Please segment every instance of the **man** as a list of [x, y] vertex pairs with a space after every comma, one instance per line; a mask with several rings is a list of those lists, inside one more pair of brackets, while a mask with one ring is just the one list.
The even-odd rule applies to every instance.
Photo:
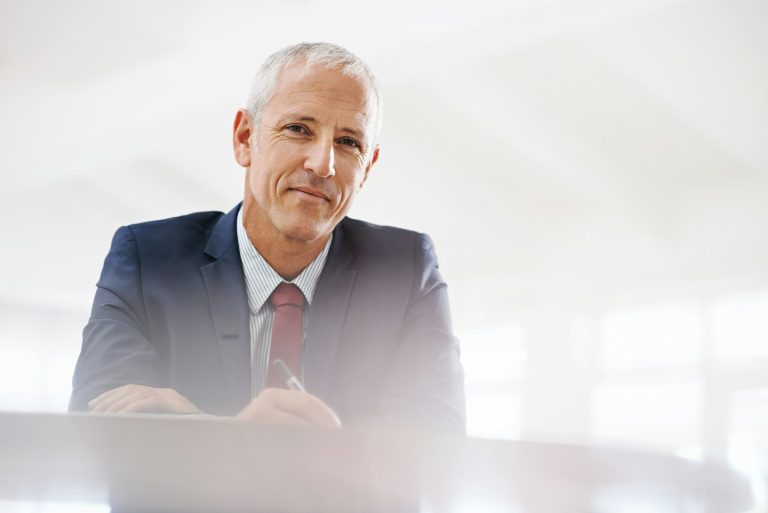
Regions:
[[[244, 201], [227, 214], [206, 212], [119, 228], [106, 258], [74, 375], [70, 409], [100, 412], [164, 412], [233, 415], [259, 422], [332, 426], [354, 425], [464, 431], [463, 377], [456, 338], [452, 335], [446, 291], [428, 235], [355, 221], [345, 216], [379, 156], [378, 136], [382, 103], [375, 78], [362, 61], [338, 45], [304, 43], [280, 50], [261, 66], [247, 107], [236, 114], [233, 136], [235, 160], [246, 169]], [[307, 391], [283, 389], [274, 362], [279, 357], [304, 384]]]

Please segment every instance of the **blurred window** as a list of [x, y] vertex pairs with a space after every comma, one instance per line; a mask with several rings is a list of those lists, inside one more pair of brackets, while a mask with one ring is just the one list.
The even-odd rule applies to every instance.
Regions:
[[607, 315], [602, 325], [601, 339], [602, 345], [601, 361], [605, 370], [624, 370], [649, 369], [669, 366], [692, 365], [700, 362], [702, 354], [703, 327], [700, 309], [692, 304], [663, 304], [639, 308], [628, 309]]
[[520, 436], [523, 418], [523, 400], [521, 388], [526, 360], [523, 331], [518, 325], [508, 324], [463, 332], [458, 334], [462, 344], [462, 361], [465, 371], [465, 383], [468, 423], [468, 433], [473, 436], [496, 438], [511, 438]]
[[714, 356], [719, 359], [732, 359], [762, 357], [768, 356], [768, 293], [762, 292], [727, 296], [712, 303], [711, 308], [711, 320]]

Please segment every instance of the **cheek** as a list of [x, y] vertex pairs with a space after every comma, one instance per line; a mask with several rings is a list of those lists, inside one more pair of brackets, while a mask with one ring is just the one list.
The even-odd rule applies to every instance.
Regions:
[[259, 176], [260, 178], [260, 173], [258, 169], [253, 168], [249, 171], [248, 182], [249, 187], [254, 194], [258, 192], [260, 183]]
[[362, 181], [363, 173], [356, 173], [348, 180], [347, 180], [341, 190], [340, 201], [340, 208], [345, 208], [349, 206], [354, 198], [360, 190], [360, 185]]
[[251, 190], [254, 195], [260, 197], [268, 197], [274, 195], [279, 184], [280, 174], [275, 166], [275, 162], [280, 162], [280, 160], [271, 159], [271, 160], [260, 159], [255, 161], [249, 170], [248, 184]]
[[269, 198], [273, 195], [270, 192], [270, 186], [263, 172], [258, 169], [251, 169], [251, 174], [248, 180], [248, 188], [252, 197], [261, 205], [265, 205], [269, 202]]
[[344, 182], [344, 189], [347, 190], [352, 189], [357, 190], [360, 186], [365, 176], [364, 158], [351, 155], [341, 159], [337, 159], [336, 164], [336, 170], [340, 180]]

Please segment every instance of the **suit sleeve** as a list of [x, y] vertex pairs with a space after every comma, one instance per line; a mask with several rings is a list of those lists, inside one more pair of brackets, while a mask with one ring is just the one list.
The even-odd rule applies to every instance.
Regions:
[[98, 283], [90, 318], [83, 332], [83, 343], [73, 376], [73, 389], [69, 407], [70, 411], [87, 411], [89, 401], [105, 391], [130, 383], [159, 386], [158, 371], [159, 360], [157, 350], [149, 340], [148, 325], [143, 303], [140, 260], [135, 238], [130, 227], [121, 227], [115, 234]]
[[414, 254], [414, 275], [413, 286], [396, 352], [392, 364], [385, 391], [380, 402], [381, 410], [395, 425], [462, 434], [466, 432], [466, 425], [463, 370], [460, 361], [459, 343], [453, 333], [446, 285], [438, 269], [438, 262], [431, 239], [426, 234], [420, 234], [416, 240]]

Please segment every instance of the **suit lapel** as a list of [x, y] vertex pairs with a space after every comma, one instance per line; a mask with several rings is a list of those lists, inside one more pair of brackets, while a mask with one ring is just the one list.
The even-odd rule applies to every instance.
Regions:
[[212, 231], [204, 252], [216, 260], [201, 267], [201, 272], [206, 286], [217, 339], [224, 378], [229, 394], [231, 411], [236, 411], [245, 406], [250, 399], [251, 383], [250, 336], [248, 303], [244, 276], [237, 243], [236, 228], [238, 206], [221, 218]]
[[337, 352], [345, 321], [351, 292], [356, 276], [356, 270], [349, 268], [352, 258], [352, 254], [344, 239], [343, 222], [335, 228], [332, 244], [309, 311], [306, 341], [304, 347], [304, 380], [307, 390], [321, 398], [332, 407], [336, 406], [334, 379]]

